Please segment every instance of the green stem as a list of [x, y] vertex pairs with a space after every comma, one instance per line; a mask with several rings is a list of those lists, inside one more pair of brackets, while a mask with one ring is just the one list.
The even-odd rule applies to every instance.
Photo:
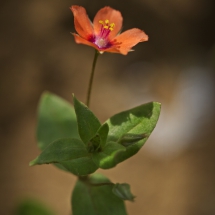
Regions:
[[84, 181], [88, 181], [89, 179], [89, 175], [85, 175], [87, 176], [78, 176], [79, 180]]
[[86, 104], [89, 108], [91, 94], [92, 88], [93, 79], [95, 70], [95, 68], [98, 56], [99, 56], [99, 53], [96, 49], [95, 52], [93, 63], [92, 66], [91, 74], [88, 87], [87, 98]]

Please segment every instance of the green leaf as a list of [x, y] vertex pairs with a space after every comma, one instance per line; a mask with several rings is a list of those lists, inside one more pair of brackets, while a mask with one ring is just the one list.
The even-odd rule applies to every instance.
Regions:
[[37, 134], [38, 146], [41, 150], [44, 150], [49, 144], [58, 139], [63, 138], [79, 138], [78, 132], [77, 125], [76, 117], [74, 109], [70, 104], [61, 98], [53, 94], [46, 92], [41, 96], [41, 97], [39, 105], [38, 116]]
[[115, 158], [116, 164], [125, 160], [137, 153], [139, 151], [146, 141], [155, 127], [159, 117], [160, 113], [161, 104], [156, 102], [151, 102], [134, 108], [117, 114], [113, 116], [106, 122], [109, 127], [109, 132], [107, 140], [108, 142], [111, 141], [118, 142], [122, 141], [122, 138], [129, 134], [134, 135], [143, 135], [143, 138], [138, 139], [135, 141], [132, 140], [132, 144], [126, 144], [126, 151], [118, 153]]
[[63, 138], [65, 139], [61, 139], [57, 140], [50, 144], [48, 146], [36, 159], [30, 162], [31, 167], [33, 165], [56, 163], [62, 165], [66, 170], [76, 175], [86, 175], [95, 172], [98, 168], [98, 167], [93, 161], [90, 154], [88, 152], [85, 145], [81, 140], [72, 138]]
[[108, 124], [107, 123], [103, 124], [99, 129], [98, 132], [97, 132], [100, 137], [100, 142], [102, 150], [103, 149], [106, 143], [107, 138], [109, 130]]
[[117, 183], [118, 184], [115, 184], [112, 190], [114, 194], [120, 198], [120, 199], [125, 200], [134, 201], [135, 196], [131, 193], [130, 189], [130, 185], [126, 183], [121, 184]]
[[113, 185], [107, 178], [100, 174], [95, 174], [89, 177], [89, 179], [90, 183], [95, 184], [107, 183], [107, 185], [99, 186], [94, 186], [89, 184], [89, 182], [78, 180], [73, 191], [72, 198], [72, 214], [75, 215], [127, 215], [124, 203], [124, 201], [117, 197], [113, 194], [112, 189]]
[[88, 156], [88, 153], [84, 144], [81, 140], [76, 139], [72, 138], [64, 138], [55, 141], [47, 146], [45, 150], [43, 150], [41, 154], [33, 161], [29, 164], [33, 165], [40, 164], [59, 163], [62, 161], [66, 161], [79, 158]]
[[120, 152], [126, 151], [126, 148], [123, 146], [115, 142], [108, 142], [105, 146], [102, 151], [97, 153], [93, 153], [92, 158], [93, 160], [99, 167], [103, 169], [107, 169], [112, 167], [116, 165], [117, 164], [115, 159], [116, 155]]
[[83, 176], [94, 173], [98, 168], [98, 167], [94, 162], [92, 159], [91, 155], [89, 153], [88, 157], [84, 157], [72, 160], [73, 161], [64, 161], [60, 163], [70, 172], [78, 176]]
[[94, 114], [88, 108], [88, 107], [81, 102], [76, 99], [75, 96], [73, 98], [74, 106], [77, 118], [78, 128], [79, 134], [83, 142], [86, 144], [95, 136], [98, 130], [101, 126], [101, 124]]
[[30, 199], [23, 200], [18, 206], [15, 212], [15, 215], [54, 215], [55, 213], [53, 212], [48, 208], [40, 202], [38, 200], [32, 199], [28, 198]]

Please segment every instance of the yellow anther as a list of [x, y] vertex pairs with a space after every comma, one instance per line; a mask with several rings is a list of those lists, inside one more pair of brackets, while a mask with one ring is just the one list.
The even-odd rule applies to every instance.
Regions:
[[109, 26], [109, 30], [112, 31], [114, 29], [115, 25], [115, 23], [111, 23]]
[[109, 26], [111, 27], [109, 28], [114, 28], [115, 27], [115, 23], [111, 23]]
[[100, 24], [104, 25], [104, 22], [101, 20], [99, 20], [99, 22]]
[[105, 21], [99, 20], [99, 23], [102, 24], [104, 29], [110, 29], [108, 30], [113, 31], [114, 27], [115, 27], [115, 23], [113, 23], [109, 24], [109, 20], [106, 19]]

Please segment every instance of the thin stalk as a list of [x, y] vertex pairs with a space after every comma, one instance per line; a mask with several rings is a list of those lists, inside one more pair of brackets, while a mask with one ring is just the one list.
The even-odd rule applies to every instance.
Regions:
[[89, 82], [87, 94], [87, 99], [86, 104], [89, 108], [91, 94], [93, 81], [95, 69], [96, 64], [98, 56], [99, 56], [99, 53], [96, 49], [95, 52], [94, 59], [93, 61], [91, 73]]

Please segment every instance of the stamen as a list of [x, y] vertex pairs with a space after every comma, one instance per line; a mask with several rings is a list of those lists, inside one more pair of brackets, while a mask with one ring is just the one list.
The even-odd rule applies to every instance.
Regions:
[[111, 28], [115, 27], [115, 23], [111, 23], [110, 26]]
[[105, 21], [100, 20], [99, 23], [102, 24], [104, 29], [109, 29], [107, 30], [113, 31], [114, 27], [115, 27], [115, 23], [113, 23], [109, 24], [109, 20], [106, 19]]
[[109, 21], [107, 18], [106, 20], [102, 21], [104, 20], [99, 20], [99, 22], [101, 25], [101, 27], [100, 34], [96, 36], [95, 42], [94, 43], [100, 48], [106, 48], [110, 46], [110, 42], [108, 38], [108, 36], [113, 29], [114, 29], [115, 25], [114, 23], [110, 23], [109, 25]]
[[104, 25], [104, 23], [101, 19], [99, 22], [100, 24]]
[[115, 23], [111, 23], [109, 29], [111, 31], [114, 29], [115, 25]]

